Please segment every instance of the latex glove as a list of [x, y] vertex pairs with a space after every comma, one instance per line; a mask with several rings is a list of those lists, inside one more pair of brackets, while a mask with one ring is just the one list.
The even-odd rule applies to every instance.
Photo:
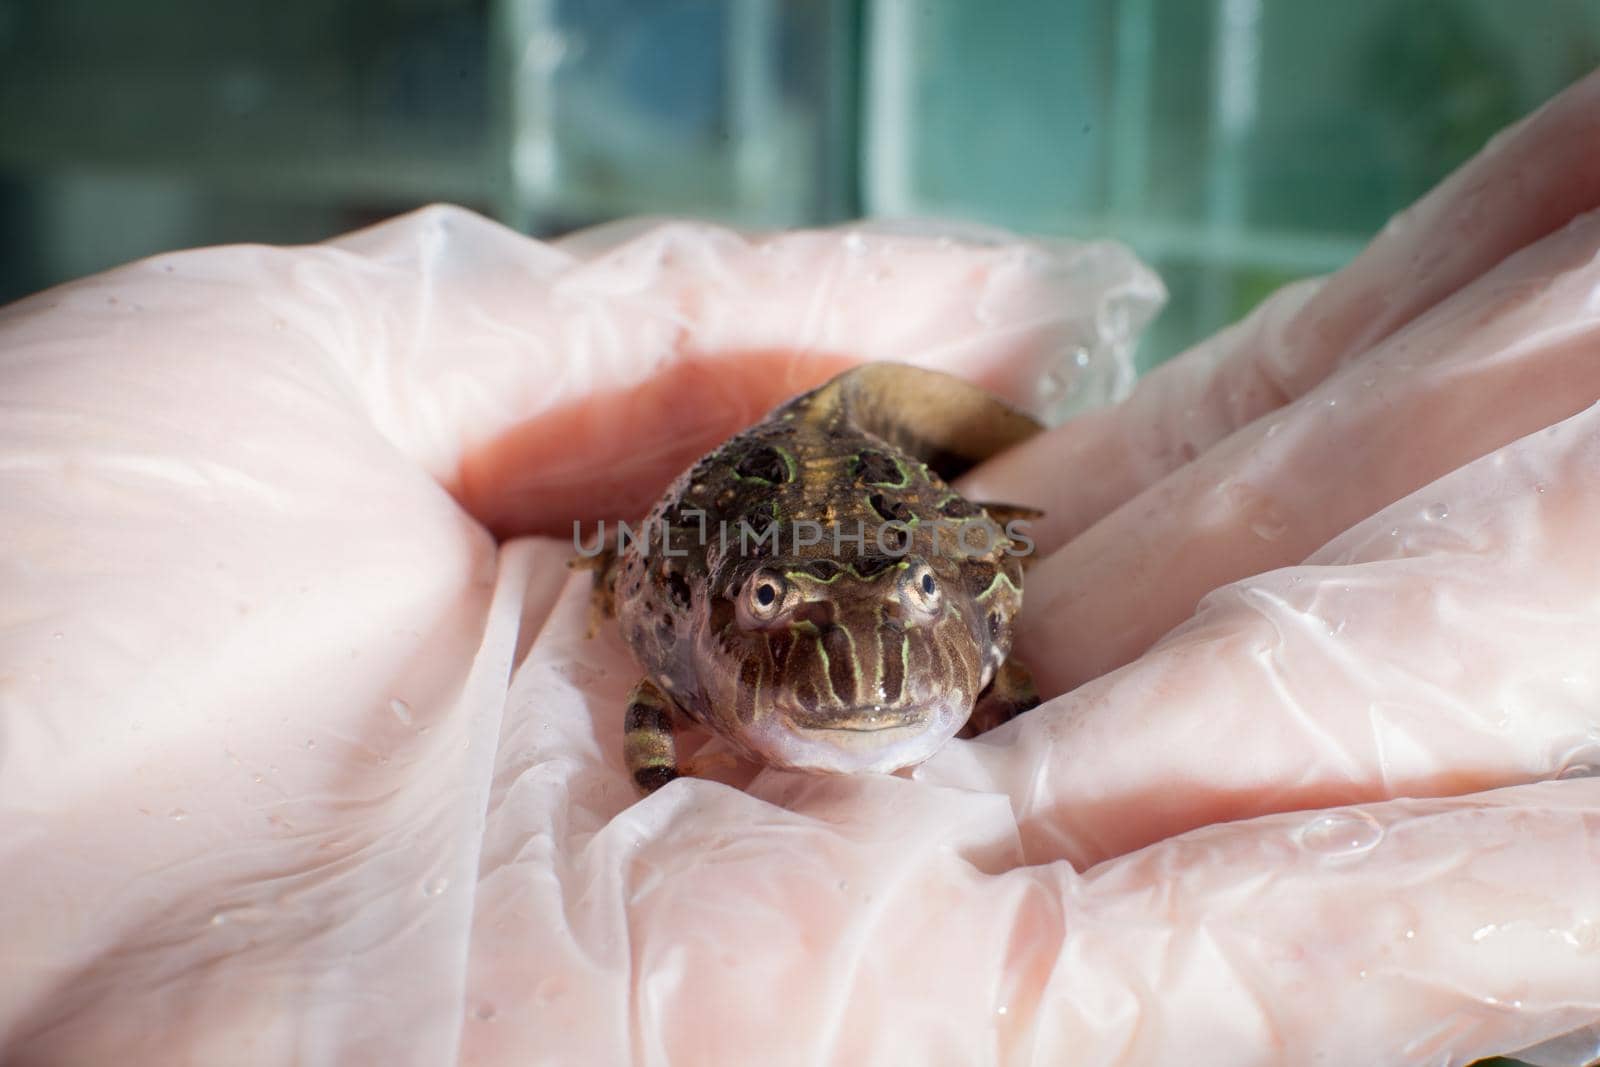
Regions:
[[[1593, 80], [1509, 137], [1319, 294], [1298, 290], [1134, 394], [974, 477], [974, 487], [1051, 506], [1056, 552], [1030, 574], [1024, 652], [1054, 692], [1127, 663], [979, 742], [955, 742], [913, 778], [757, 776], [747, 792], [686, 780], [635, 804], [620, 765], [620, 701], [636, 675], [612, 633], [586, 642], [587, 578], [566, 572], [571, 518], [625, 512], [698, 451], [847, 358], [933, 354], [1026, 402], [1025, 383], [1084, 340], [1049, 309], [1054, 264], [1024, 251], [903, 242], [855, 253], [848, 236], [802, 236], [768, 254], [711, 230], [649, 235], [583, 264], [455, 214], [433, 213], [317, 250], [196, 252], [105, 275], [0, 312], [0, 488], [7, 562], [0, 572], [0, 869], [13, 873], [0, 910], [0, 1034], [16, 1062], [795, 1062], [1453, 1062], [1543, 1039], [1600, 1016], [1599, 782], [1533, 780], [1590, 764], [1598, 577], [1587, 565], [1596, 429], [1581, 351], [1598, 234], [1588, 219], [1543, 244], [1533, 242], [1600, 197]], [[561, 536], [495, 547], [457, 502], [501, 530], [549, 529]], [[1487, 221], [1469, 242], [1450, 222], [1475, 202]], [[1443, 247], [1452, 257], [1428, 275], [1394, 267]], [[1194, 621], [1146, 652], [1213, 587]], [[1495, 203], [1505, 174], [1524, 174], [1520, 194]], [[1341, 801], [1359, 810], [1271, 815]]]
[[[592, 832], [635, 799], [620, 763], [624, 694], [638, 675], [612, 633], [585, 640], [590, 576], [570, 572], [575, 520], [639, 516], [679, 468], [776, 404], [858, 359], [893, 357], [966, 372], [1043, 414], [1107, 395], [1128, 380], [1132, 337], [1161, 295], [1159, 283], [1124, 250], [895, 235], [875, 229], [750, 240], [710, 226], [618, 227], [546, 247], [457, 210], [435, 209], [311, 249], [228, 248], [163, 256], [34, 297], [0, 312], [0, 540], [0, 872], [0, 1058], [7, 1063], [444, 1063], [453, 1059], [617, 1063], [657, 1028], [619, 1025], [630, 1009], [628, 942], [659, 926], [616, 888], [624, 854], [589, 869]], [[622, 814], [610, 834], [630, 834], [670, 810], [658, 802]], [[497, 546], [484, 527], [556, 534]], [[740, 834], [741, 813], [694, 827]], [[596, 956], [583, 968], [552, 945]]]

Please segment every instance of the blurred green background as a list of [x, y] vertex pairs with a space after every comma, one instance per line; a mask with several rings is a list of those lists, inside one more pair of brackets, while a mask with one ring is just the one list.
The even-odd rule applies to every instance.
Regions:
[[825, 223], [860, 215], [957, 216], [1045, 234], [1117, 236], [1162, 272], [1173, 297], [1139, 353], [1148, 366], [1235, 318], [1283, 281], [1340, 267], [1389, 218], [1511, 122], [1600, 63], [1600, 4], [1589, 0], [1077, 0], [570, 0], [0, 0], [0, 302], [158, 250], [231, 241], [308, 242], [435, 200], [457, 201], [541, 236], [636, 212], [688, 213], [759, 226]]

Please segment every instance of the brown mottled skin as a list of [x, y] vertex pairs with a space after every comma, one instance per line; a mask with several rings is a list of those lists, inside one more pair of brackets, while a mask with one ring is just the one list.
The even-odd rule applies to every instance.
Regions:
[[965, 724], [983, 694], [982, 727], [990, 726], [1037, 702], [1022, 670], [1005, 664], [1021, 599], [1023, 537], [1011, 540], [1002, 528], [1028, 509], [972, 504], [943, 480], [1039, 431], [1034, 421], [967, 383], [930, 371], [881, 362], [856, 368], [787, 403], [698, 462], [671, 486], [642, 527], [649, 540], [629, 543], [609, 567], [600, 594], [614, 605], [626, 640], [646, 673], [628, 702], [626, 760], [639, 788], [649, 792], [680, 774], [672, 738], [675, 723], [694, 722], [723, 736], [743, 753], [767, 764], [814, 771], [890, 770], [922, 760]]

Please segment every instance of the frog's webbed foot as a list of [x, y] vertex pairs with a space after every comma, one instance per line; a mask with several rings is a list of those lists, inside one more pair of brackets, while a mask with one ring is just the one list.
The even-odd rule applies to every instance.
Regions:
[[669, 698], [651, 680], [645, 679], [639, 682], [629, 694], [624, 727], [624, 746], [625, 764], [637, 788], [644, 794], [651, 793], [682, 774], [677, 759], [674, 735], [674, 708]]
[[1016, 716], [1037, 706], [1041, 701], [1028, 671], [1016, 659], [1006, 659], [998, 669], [992, 682], [981, 694], [968, 721], [957, 736], [964, 738], [971, 738], [1003, 724]]

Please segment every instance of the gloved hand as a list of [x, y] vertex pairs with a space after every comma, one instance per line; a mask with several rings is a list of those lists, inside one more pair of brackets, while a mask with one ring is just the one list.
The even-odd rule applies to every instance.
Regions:
[[638, 674], [612, 631], [587, 640], [588, 576], [567, 571], [573, 521], [638, 514], [673, 472], [775, 403], [859, 358], [899, 358], [959, 370], [1043, 414], [1109, 388], [1150, 283], [1117, 251], [939, 240], [859, 231], [746, 240], [710, 227], [674, 226], [539, 246], [458, 211], [432, 210], [313, 249], [228, 248], [162, 256], [0, 310], [0, 872], [0, 1045], [7, 1063], [1443, 1063], [1528, 1045], [1600, 1017], [1600, 715], [1600, 573], [1588, 563], [1600, 512], [1600, 362], [1600, 214], [1600, 80], [1591, 78], [1498, 141], [1324, 286], [1301, 285], [1144, 381], [1128, 401], [1081, 417], [969, 476], [973, 495], [1044, 506], [1018, 649], [1054, 701], [901, 777], [813, 778], [767, 771], [739, 783], [682, 780], [637, 803], [620, 764], [622, 698]]

